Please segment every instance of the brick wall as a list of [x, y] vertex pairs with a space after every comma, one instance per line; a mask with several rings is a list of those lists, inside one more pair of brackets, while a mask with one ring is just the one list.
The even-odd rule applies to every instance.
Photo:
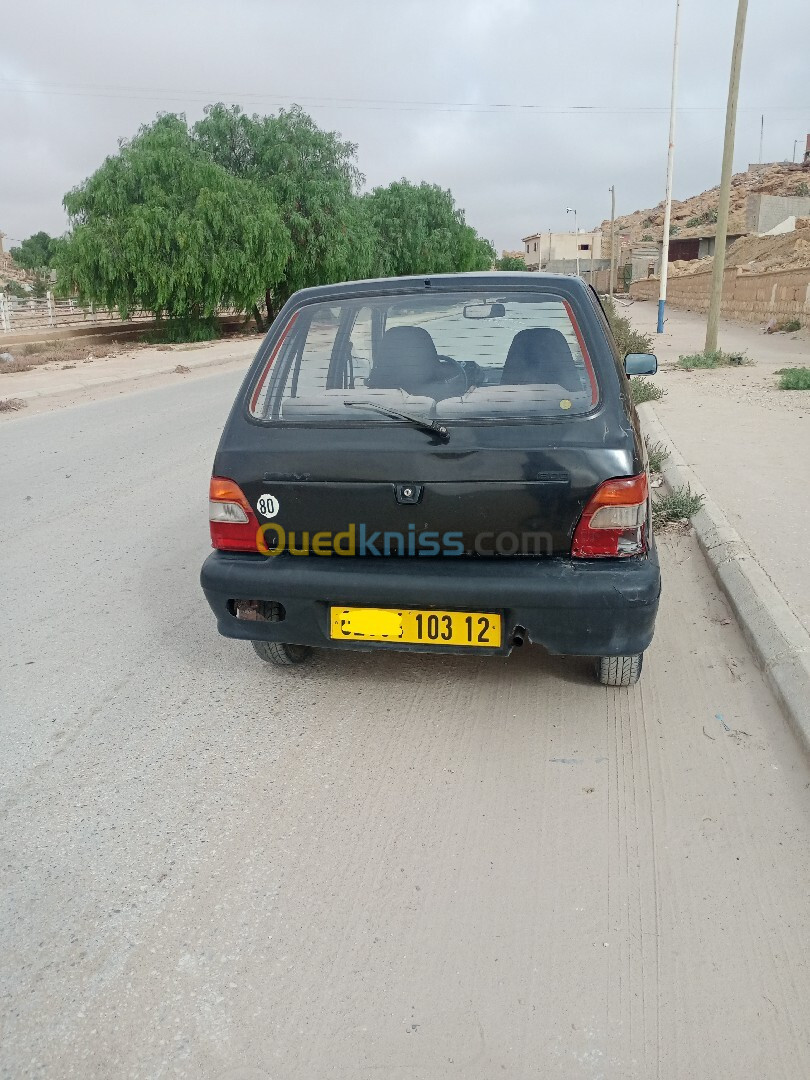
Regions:
[[[749, 273], [733, 267], [725, 269], [721, 312], [723, 316], [741, 321], [765, 323], [772, 319], [779, 321], [797, 319], [805, 326], [810, 326], [810, 268], [784, 270], [761, 273]], [[668, 283], [668, 302], [674, 307], [694, 311], [707, 312], [711, 283], [711, 271], [696, 274], [670, 277]], [[639, 299], [658, 300], [659, 279], [650, 279], [631, 283], [630, 296]]]

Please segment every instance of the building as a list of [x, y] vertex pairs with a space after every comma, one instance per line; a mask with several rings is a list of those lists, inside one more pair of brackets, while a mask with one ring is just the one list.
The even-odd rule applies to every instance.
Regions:
[[[692, 261], [712, 256], [715, 252], [716, 237], [715, 233], [706, 233], [706, 234], [683, 238], [670, 237], [668, 261]], [[727, 245], [731, 244], [745, 234], [740, 232], [728, 232], [727, 237]]]
[[599, 229], [586, 232], [580, 229], [578, 234], [571, 232], [546, 232], [532, 234], [523, 238], [523, 255], [528, 269], [547, 269], [567, 261], [575, 262], [577, 257], [588, 264], [593, 254], [594, 260], [602, 260], [602, 231]]

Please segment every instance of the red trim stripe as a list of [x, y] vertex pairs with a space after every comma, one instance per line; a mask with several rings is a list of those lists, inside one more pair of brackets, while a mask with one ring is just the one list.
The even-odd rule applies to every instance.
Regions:
[[591, 406], [595, 405], [598, 400], [599, 394], [597, 383], [591, 360], [577, 321], [569, 302], [563, 299], [563, 303], [568, 314], [578, 342], [588, 372], [591, 388], [592, 397]]
[[297, 318], [299, 312], [295, 312], [290, 319], [283, 331], [264, 368], [250, 401], [250, 412], [255, 413], [256, 406], [262, 389], [273, 364], [289, 332]]

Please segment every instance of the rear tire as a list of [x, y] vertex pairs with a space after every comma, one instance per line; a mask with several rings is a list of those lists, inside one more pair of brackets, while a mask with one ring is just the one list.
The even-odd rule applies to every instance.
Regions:
[[263, 661], [284, 667], [303, 663], [311, 659], [313, 651], [311, 647], [302, 645], [264, 641], [253, 640], [252, 644], [256, 653]]
[[[310, 646], [259, 640], [253, 640], [251, 643], [257, 655], [264, 661], [278, 666], [285, 667], [304, 663], [311, 659], [313, 650]], [[269, 622], [277, 622], [282, 621], [279, 606], [271, 602], [267, 602], [263, 606], [264, 619]]]
[[598, 658], [596, 666], [596, 673], [598, 681], [603, 685], [624, 687], [631, 686], [637, 683], [642, 670], [643, 660], [643, 653], [627, 656], [607, 656]]

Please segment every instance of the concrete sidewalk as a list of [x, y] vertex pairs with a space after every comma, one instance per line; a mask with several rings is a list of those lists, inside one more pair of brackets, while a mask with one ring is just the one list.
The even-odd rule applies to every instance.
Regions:
[[779, 391], [776, 368], [810, 365], [810, 335], [806, 330], [795, 334], [764, 335], [758, 328], [727, 322], [721, 323], [720, 346], [726, 351], [744, 351], [754, 363], [749, 367], [687, 372], [674, 367], [679, 355], [703, 351], [706, 317], [669, 308], [664, 335], [655, 335], [656, 304], [637, 301], [629, 307], [620, 309], [639, 330], [652, 334], [660, 365], [657, 379], [668, 395], [653, 407], [665, 430], [712, 499], [718, 504], [805, 629], [810, 631], [810, 574], [807, 569], [807, 549], [810, 532], [810, 391]]
[[[58, 361], [20, 372], [0, 373], [0, 398], [20, 398], [38, 411], [87, 401], [136, 388], [132, 384], [148, 380], [151, 384], [173, 378], [184, 378], [211, 369], [242, 365], [246, 368], [258, 350], [261, 340], [259, 335], [208, 342], [167, 346], [139, 347], [108, 357], [97, 357], [67, 365]], [[189, 368], [188, 372], [177, 372], [178, 367]], [[4, 414], [9, 418], [18, 414]]]

